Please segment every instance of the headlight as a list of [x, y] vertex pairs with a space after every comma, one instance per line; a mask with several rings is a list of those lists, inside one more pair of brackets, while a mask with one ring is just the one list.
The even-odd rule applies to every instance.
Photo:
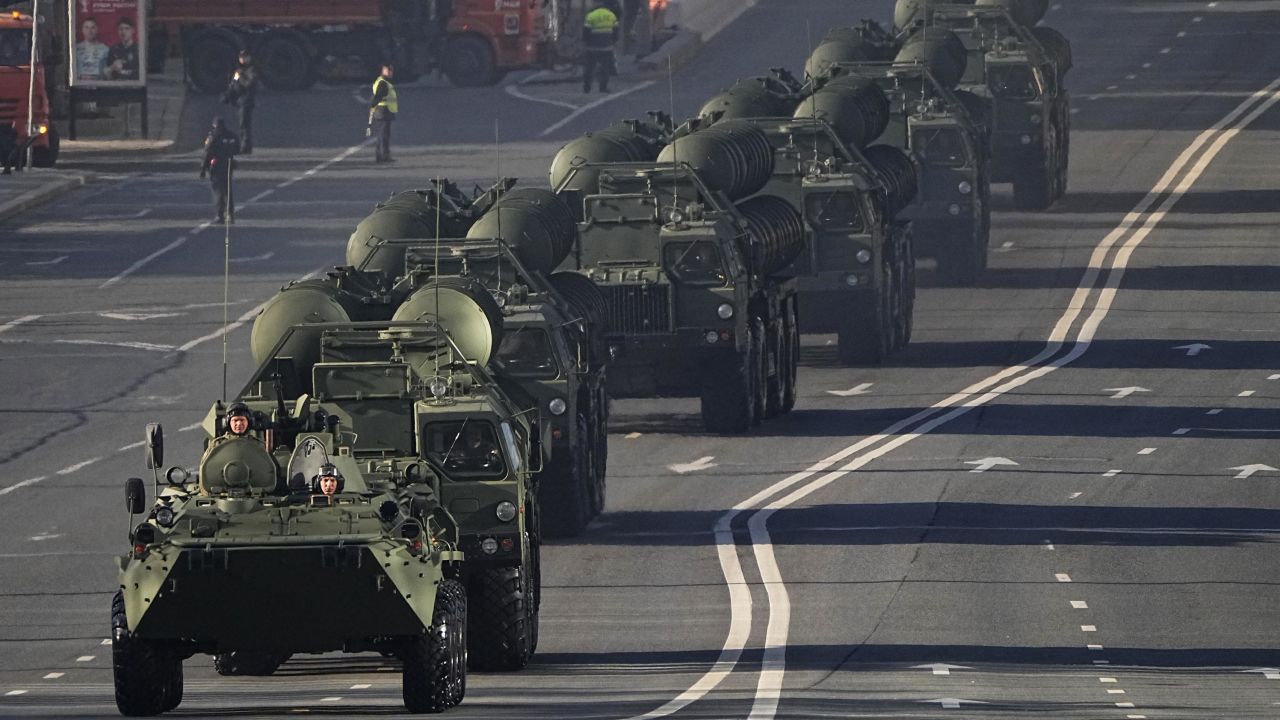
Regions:
[[972, 191], [972, 185], [967, 181], [961, 181], [957, 187], [958, 192], [963, 195], [969, 195]]
[[717, 309], [717, 314], [720, 319], [725, 320], [731, 319], [734, 315], [734, 309], [732, 305], [725, 303], [727, 304], [721, 304]]
[[857, 287], [859, 284], [859, 280], [856, 274], [850, 274], [845, 277], [845, 282], [847, 286], [852, 287]]
[[713, 344], [717, 342], [719, 338], [718, 333], [712, 329], [705, 334], [705, 339], [708, 344]]
[[442, 398], [446, 393], [448, 389], [448, 384], [441, 378], [437, 377], [430, 380], [429, 385], [429, 390], [434, 398]]
[[948, 208], [949, 215], [956, 216], [960, 215], [961, 211], [961, 207], [957, 204], [952, 203]]
[[663, 216], [664, 224], [675, 225], [679, 225], [685, 221], [685, 216], [681, 209], [674, 207], [669, 207], [664, 210]]
[[1025, 135], [1025, 134], [1020, 137], [1021, 144], [1026, 145], [1030, 145], [1032, 141], [1031, 135]]
[[479, 546], [484, 554], [491, 555], [496, 553], [498, 549], [498, 543], [496, 539], [491, 537], [487, 537], [482, 540]]
[[496, 515], [499, 521], [504, 522], [509, 522], [515, 518], [517, 513], [517, 509], [515, 505], [508, 501], [503, 501], [496, 506]]
[[1029, 122], [1033, 125], [1039, 125], [1042, 119], [1040, 115], [1034, 113], [1029, 116]]
[[872, 257], [872, 253], [867, 249], [861, 249], [856, 252], [855, 259], [860, 263], [865, 264], [871, 261]]
[[157, 509], [155, 516], [156, 522], [163, 527], [171, 527], [175, 518], [175, 512], [168, 506]]
[[566, 402], [561, 398], [553, 398], [548, 404], [548, 409], [553, 415], [558, 416], [563, 415], [567, 408]]

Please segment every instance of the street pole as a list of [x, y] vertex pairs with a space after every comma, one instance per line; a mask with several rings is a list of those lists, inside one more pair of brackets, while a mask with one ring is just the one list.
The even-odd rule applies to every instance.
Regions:
[[32, 140], [35, 131], [34, 122], [34, 104], [37, 62], [38, 55], [37, 50], [39, 34], [39, 23], [40, 19], [39, 8], [39, 0], [33, 0], [32, 13], [32, 27], [31, 42], [28, 103], [27, 134], [26, 169], [33, 168], [34, 144]]

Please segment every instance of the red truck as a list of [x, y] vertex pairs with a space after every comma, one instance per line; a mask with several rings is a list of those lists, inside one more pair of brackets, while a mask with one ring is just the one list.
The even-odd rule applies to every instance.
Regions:
[[159, 30], [167, 44], [180, 46], [190, 84], [201, 90], [214, 93], [224, 88], [240, 48], [253, 50], [259, 76], [269, 88], [284, 90], [306, 89], [330, 69], [357, 63], [370, 78], [383, 61], [396, 65], [397, 80], [409, 81], [438, 67], [455, 86], [493, 85], [508, 71], [545, 63], [550, 46], [544, 0], [154, 0], [150, 17], [153, 35]]
[[[33, 25], [32, 16], [16, 11], [0, 13], [0, 126], [8, 125], [13, 128], [17, 149], [32, 147], [32, 163], [40, 168], [53, 166], [58, 156], [59, 138], [50, 121], [49, 102], [46, 88], [44, 62], [38, 58], [34, 70], [31, 65], [31, 48]], [[28, 97], [33, 97], [31, 120], [32, 128], [28, 126]], [[34, 94], [31, 93], [34, 71]]]

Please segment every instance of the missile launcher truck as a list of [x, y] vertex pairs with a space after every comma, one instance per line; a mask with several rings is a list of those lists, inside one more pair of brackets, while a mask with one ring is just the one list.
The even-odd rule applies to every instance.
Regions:
[[870, 145], [888, 123], [888, 102], [872, 83], [833, 83], [815, 93], [783, 71], [775, 69], [772, 76], [744, 79], [705, 102], [698, 118], [681, 131], [694, 136], [727, 121], [750, 123], [765, 133], [774, 155], [772, 176], [758, 193], [783, 198], [804, 216], [804, 249], [785, 271], [795, 277], [800, 298], [800, 325], [805, 333], [837, 333], [837, 357], [846, 364], [879, 363], [910, 340], [915, 291], [912, 227], [901, 218], [902, 208], [912, 199], [916, 181], [910, 159], [892, 148]]
[[[913, 35], [952, 32], [958, 37], [968, 61], [955, 63], [962, 68], [959, 86], [986, 100], [991, 142], [991, 181], [1012, 183], [1015, 205], [1026, 210], [1045, 209], [1065, 193], [1068, 181], [1070, 102], [1064, 79], [1072, 64], [1070, 42], [1053, 28], [1036, 25], [1048, 10], [1047, 0], [980, 0], [975, 4], [899, 0], [895, 12], [895, 26]], [[931, 63], [936, 75], [942, 72]]]
[[[481, 283], [500, 303], [505, 331], [495, 357], [493, 375], [513, 393], [526, 394], [539, 409], [546, 462], [536, 473], [543, 534], [550, 537], [577, 536], [605, 506], [608, 400], [606, 390], [607, 350], [603, 342], [604, 302], [594, 285], [577, 273], [553, 272], [571, 250], [577, 231], [575, 220], [562, 201], [545, 189], [512, 187], [508, 180], [473, 198], [464, 198], [451, 183], [439, 182], [435, 190], [396, 195], [362, 222], [347, 246], [348, 275], [381, 272], [395, 291], [367, 295], [363, 303], [394, 303], [412, 289], [437, 280], [470, 278]], [[435, 223], [439, 222], [442, 240], [436, 241]]]
[[721, 125], [697, 153], [675, 158], [675, 145], [662, 146], [662, 133], [643, 123], [625, 123], [568, 143], [557, 155], [550, 172], [551, 186], [581, 214], [576, 248], [562, 267], [582, 273], [596, 284], [605, 298], [607, 336], [610, 352], [609, 392], [612, 397], [699, 397], [703, 424], [709, 432], [741, 433], [768, 417], [787, 412], [794, 406], [799, 342], [795, 282], [780, 272], [802, 251], [804, 221], [791, 205], [778, 197], [754, 196], [772, 175], [773, 151], [762, 131], [746, 123]]
[[[183, 660], [197, 653], [215, 654], [219, 672], [268, 674], [293, 653], [381, 651], [403, 660], [403, 700], [409, 712], [442, 712], [464, 699], [467, 656], [491, 660], [529, 652], [536, 637], [537, 565], [527, 560], [536, 528], [529, 467], [540, 460], [530, 418], [483, 368], [502, 336], [496, 304], [482, 289], [454, 284], [409, 297], [419, 315], [411, 322], [352, 320], [363, 311], [334, 283], [311, 281], [293, 284], [273, 298], [255, 324], [252, 343], [259, 367], [238, 398], [252, 418], [247, 428], [232, 430], [227, 406], [216, 402], [202, 423], [209, 437], [195, 478], [178, 466], [166, 471], [164, 491], [159, 490], [164, 438], [157, 425], [147, 428], [148, 466], [155, 471], [156, 501], [147, 513], [142, 479], [125, 484], [129, 514], [148, 513], [130, 532], [131, 550], [121, 558], [119, 587], [112, 604], [113, 668], [117, 706], [125, 715], [153, 715], [177, 708], [183, 697]], [[477, 585], [499, 596], [474, 603], [480, 622], [493, 624], [476, 643], [477, 616], [468, 614], [468, 597]], [[487, 525], [476, 537], [465, 537], [451, 507], [469, 514], [469, 526]], [[337, 475], [336, 492], [325, 492], [318, 477]]]

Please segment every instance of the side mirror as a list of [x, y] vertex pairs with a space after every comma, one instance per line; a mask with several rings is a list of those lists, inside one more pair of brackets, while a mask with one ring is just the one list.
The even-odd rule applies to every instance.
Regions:
[[163, 433], [162, 426], [158, 423], [149, 423], [146, 427], [145, 437], [146, 445], [146, 455], [147, 469], [156, 470], [162, 467], [163, 463]]
[[125, 488], [126, 502], [126, 508], [131, 515], [135, 515], [144, 512], [146, 500], [145, 486], [141, 478], [129, 478], [126, 482]]

